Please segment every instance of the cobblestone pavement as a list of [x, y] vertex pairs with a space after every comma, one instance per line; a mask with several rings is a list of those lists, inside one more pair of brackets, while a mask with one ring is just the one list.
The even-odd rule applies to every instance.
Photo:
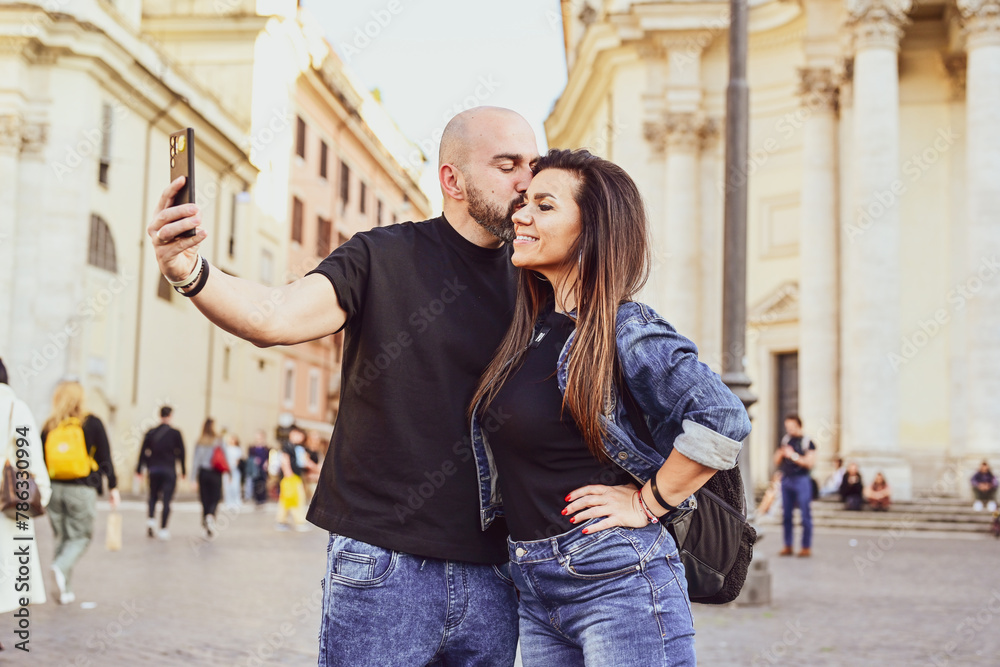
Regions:
[[[75, 570], [77, 602], [65, 607], [51, 602], [31, 607], [31, 653], [14, 652], [11, 616], [0, 619], [0, 639], [8, 648], [0, 654], [0, 664], [127, 666], [136, 665], [314, 665], [327, 535], [321, 531], [277, 533], [273, 527], [273, 505], [258, 513], [251, 509], [222, 518], [220, 536], [210, 542], [200, 538], [198, 508], [192, 501], [178, 504], [171, 522], [172, 540], [164, 543], [145, 538], [141, 502], [124, 504], [124, 549], [114, 553], [104, 550], [106, 510], [99, 513], [95, 540]], [[768, 557], [773, 581], [773, 605], [763, 608], [694, 606], [700, 665], [1000, 665], [1000, 542], [986, 536], [903, 536], [889, 532], [819, 530], [812, 559], [778, 558], [780, 527], [766, 526], [757, 551]], [[37, 533], [44, 568], [51, 562], [51, 531], [43, 518]], [[97, 603], [95, 608], [85, 609], [80, 602]]]

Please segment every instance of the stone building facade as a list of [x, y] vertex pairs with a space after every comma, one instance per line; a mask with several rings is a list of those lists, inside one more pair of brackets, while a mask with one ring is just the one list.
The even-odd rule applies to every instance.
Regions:
[[[747, 367], [758, 399], [748, 453], [755, 484], [766, 483], [784, 412], [797, 410], [820, 451], [820, 477], [838, 454], [859, 462], [866, 478], [882, 469], [901, 499], [927, 492], [969, 494], [967, 479], [980, 459], [1000, 460], [1000, 239], [1000, 4], [995, 0], [799, 0], [751, 0], [749, 15], [750, 155], [743, 177], [749, 179]], [[718, 370], [725, 352], [721, 347], [723, 136], [728, 63], [728, 2], [562, 1], [569, 81], [546, 124], [550, 146], [588, 146], [622, 165], [639, 182], [650, 212], [655, 253], [652, 277], [643, 297], [699, 345], [703, 359]]]

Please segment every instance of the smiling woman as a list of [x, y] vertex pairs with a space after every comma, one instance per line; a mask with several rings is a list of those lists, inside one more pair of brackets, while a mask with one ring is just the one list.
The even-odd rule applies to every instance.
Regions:
[[[665, 526], [694, 510], [692, 495], [719, 470], [732, 468], [751, 425], [741, 402], [697, 356], [696, 347], [647, 306], [630, 301], [645, 280], [648, 263], [647, 223], [642, 199], [634, 182], [621, 168], [586, 151], [553, 151], [538, 160], [523, 203], [512, 217], [516, 232], [512, 261], [520, 269], [514, 321], [479, 384], [471, 409], [473, 444], [479, 466], [483, 529], [502, 508], [510, 533], [508, 548], [512, 578], [520, 593], [520, 638], [524, 665], [695, 665], [693, 630], [683, 566], [674, 539]], [[633, 425], [646, 418], [653, 444], [644, 443]], [[501, 424], [485, 427], [486, 410], [509, 416]], [[640, 412], [626, 413], [624, 395]]]
[[[573, 253], [580, 235], [580, 209], [574, 198], [580, 186], [580, 178], [572, 172], [560, 169], [549, 169], [538, 174], [529, 190], [529, 198], [512, 217], [515, 224], [516, 239], [513, 244], [512, 263], [520, 268], [532, 269], [541, 273], [557, 287], [557, 301], [573, 300], [572, 294], [564, 292], [562, 288], [575, 282], [578, 277], [578, 267]], [[573, 307], [575, 303], [562, 303], [560, 310], [564, 311]]]

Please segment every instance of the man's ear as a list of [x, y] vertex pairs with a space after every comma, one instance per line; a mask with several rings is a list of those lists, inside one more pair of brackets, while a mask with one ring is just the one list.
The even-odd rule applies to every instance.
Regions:
[[445, 163], [440, 166], [439, 171], [439, 181], [444, 195], [449, 198], [461, 201], [465, 199], [465, 183], [464, 175], [453, 165], [449, 163]]

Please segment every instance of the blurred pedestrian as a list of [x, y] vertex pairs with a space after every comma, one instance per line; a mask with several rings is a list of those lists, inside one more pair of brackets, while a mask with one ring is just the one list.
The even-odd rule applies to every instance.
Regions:
[[252, 498], [258, 508], [266, 502], [267, 498], [268, 464], [270, 449], [267, 444], [265, 431], [259, 428], [255, 435], [255, 441], [248, 449], [246, 470], [247, 498]]
[[820, 489], [820, 497], [828, 497], [839, 493], [842, 481], [846, 471], [843, 458], [837, 457], [835, 460], [835, 469], [824, 482]]
[[71, 587], [72, 569], [91, 541], [96, 513], [96, 500], [98, 495], [103, 495], [103, 477], [107, 478], [111, 508], [117, 508], [120, 498], [106, 430], [101, 420], [85, 410], [85, 393], [81, 383], [71, 380], [58, 383], [53, 395], [51, 414], [43, 426], [41, 439], [44, 444], [44, 455], [52, 487], [51, 499], [47, 508], [55, 538], [55, 553], [51, 569], [61, 604], [70, 604], [76, 599]]
[[[176, 468], [179, 462], [182, 478], [186, 475], [185, 462], [185, 450], [181, 433], [171, 425], [172, 417], [172, 407], [162, 406], [160, 410], [161, 423], [145, 434], [136, 471], [136, 475], [141, 475], [144, 467], [148, 474], [149, 497], [148, 502], [147, 536], [167, 541], [170, 536], [168, 526], [170, 511], [170, 504], [176, 488], [177, 478]], [[155, 517], [155, 511], [158, 500], [162, 500], [162, 509], [160, 527], [157, 532]]]
[[213, 418], [207, 418], [204, 423], [202, 433], [196, 444], [191, 468], [198, 482], [199, 496], [202, 507], [202, 526], [208, 538], [212, 538], [215, 534], [215, 516], [218, 504], [221, 498], [223, 473], [213, 465], [213, 458], [216, 448], [221, 447], [221, 440], [215, 430]]
[[[29, 604], [41, 604], [46, 601], [45, 588], [37, 549], [30, 548], [27, 563], [20, 562], [16, 553], [17, 545], [25, 542], [15, 541], [15, 537], [35, 537], [35, 525], [33, 519], [26, 517], [27, 525], [18, 529], [15, 519], [0, 513], [0, 594], [0, 613], [5, 614], [21, 607], [22, 598], [27, 598]], [[43, 448], [35, 420], [27, 405], [19, 399], [8, 383], [8, 372], [0, 359], [0, 433], [4, 434], [2, 450], [6, 462], [20, 472], [16, 465], [17, 459], [18, 440], [24, 438], [19, 447], [27, 453], [27, 472], [34, 477], [43, 506], [48, 504], [51, 494], [50, 480], [45, 466]], [[23, 566], [27, 568], [27, 588], [19, 592], [15, 590], [15, 577]], [[5, 627], [13, 628], [16, 624], [12, 618], [5, 622]]]
[[317, 486], [321, 470], [321, 452], [320, 454], [321, 440], [320, 435], [314, 430], [310, 430], [307, 434], [306, 439], [304, 444], [306, 457], [303, 473], [303, 480], [306, 496], [307, 503], [311, 500]]
[[978, 471], [973, 475], [970, 481], [975, 499], [973, 507], [974, 511], [980, 511], [984, 508], [984, 503], [987, 503], [987, 509], [991, 512], [995, 511], [997, 507], [996, 501], [998, 486], [998, 480], [991, 470], [988, 461], [984, 460], [981, 464]]
[[801, 515], [802, 531], [801, 549], [798, 554], [801, 558], [811, 556], [812, 524], [810, 504], [813, 496], [812, 480], [810, 472], [815, 460], [815, 445], [811, 440], [804, 436], [800, 417], [792, 412], [784, 418], [785, 433], [775, 455], [774, 462], [782, 474], [782, 491], [784, 547], [778, 554], [784, 556], [792, 556], [794, 531], [793, 516], [794, 509], [798, 507]]
[[224, 503], [227, 510], [238, 511], [242, 502], [241, 495], [242, 474], [241, 470], [244, 466], [243, 461], [244, 457], [238, 436], [234, 433], [228, 433], [224, 438], [224, 452], [229, 470], [224, 477]]
[[866, 490], [865, 497], [868, 503], [873, 510], [880, 511], [887, 511], [891, 503], [891, 489], [882, 472], [877, 472], [872, 482]]
[[305, 491], [302, 479], [302, 475], [304, 467], [305, 451], [304, 445], [305, 434], [298, 426], [292, 426], [281, 452], [281, 462], [282, 478], [280, 482], [276, 530], [290, 530], [287, 520], [291, 516], [293, 528], [303, 532], [308, 530], [305, 517], [306, 509]]
[[864, 500], [863, 501], [864, 488], [857, 464], [852, 462], [848, 465], [840, 486], [839, 494], [846, 510], [853, 511], [861, 511]]

